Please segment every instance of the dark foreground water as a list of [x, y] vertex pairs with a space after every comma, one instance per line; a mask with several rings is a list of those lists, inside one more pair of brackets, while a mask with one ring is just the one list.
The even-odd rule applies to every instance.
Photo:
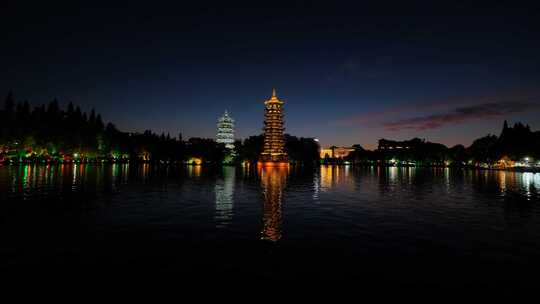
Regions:
[[216, 283], [233, 280], [347, 280], [364, 284], [358, 286], [423, 286], [453, 290], [486, 288], [506, 292], [537, 288], [540, 282], [540, 174], [446, 169], [322, 167], [313, 169], [285, 169], [173, 167], [162, 168], [145, 165], [85, 165], [37, 166], [0, 166], [0, 214], [2, 237], [0, 248], [2, 273], [48, 273], [78, 275], [90, 273], [135, 275], [151, 273], [169, 273], [181, 278], [203, 279]]

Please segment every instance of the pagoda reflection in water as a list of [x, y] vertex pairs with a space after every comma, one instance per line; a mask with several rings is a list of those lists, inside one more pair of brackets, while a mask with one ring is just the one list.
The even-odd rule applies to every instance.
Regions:
[[284, 189], [286, 185], [288, 172], [288, 167], [277, 167], [261, 166], [258, 168], [264, 201], [263, 208], [263, 227], [261, 233], [261, 239], [276, 242], [282, 237], [282, 205]]
[[215, 189], [215, 221], [217, 227], [223, 227], [229, 224], [232, 218], [233, 214], [234, 186], [235, 188], [235, 176], [236, 172], [234, 167], [225, 166], [222, 168], [223, 172], [223, 178], [219, 178], [216, 182]]

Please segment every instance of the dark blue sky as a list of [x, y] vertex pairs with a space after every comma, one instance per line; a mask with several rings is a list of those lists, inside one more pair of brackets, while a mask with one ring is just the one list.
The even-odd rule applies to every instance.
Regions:
[[93, 107], [121, 130], [168, 132], [174, 135], [214, 137], [215, 120], [226, 108], [237, 121], [238, 138], [261, 133], [264, 102], [274, 86], [285, 103], [287, 133], [320, 138], [323, 145], [347, 145], [357, 143], [372, 148], [380, 137], [404, 139], [416, 136], [449, 145], [459, 143], [470, 144], [472, 139], [491, 133], [499, 133], [503, 119], [528, 123], [534, 129], [540, 129], [540, 25], [540, 11], [537, 7], [473, 6], [464, 1], [454, 1], [450, 4], [358, 5], [359, 1], [341, 2], [288, 1], [279, 8], [275, 2], [267, 2], [267, 8], [251, 1], [251, 7], [242, 4], [205, 2], [200, 5], [180, 3], [164, 6], [151, 2], [139, 5], [134, 2], [118, 7], [43, 6], [35, 7], [2, 4], [0, 63], [0, 93], [13, 89], [17, 100], [27, 99], [33, 104], [45, 103], [56, 97], [64, 104], [71, 101], [88, 110]]

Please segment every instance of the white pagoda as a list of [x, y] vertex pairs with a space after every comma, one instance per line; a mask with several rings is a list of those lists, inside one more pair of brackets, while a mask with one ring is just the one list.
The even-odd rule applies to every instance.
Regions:
[[217, 130], [216, 143], [224, 143], [225, 147], [233, 152], [234, 148], [234, 119], [230, 116], [226, 110], [223, 115], [218, 119], [217, 124]]

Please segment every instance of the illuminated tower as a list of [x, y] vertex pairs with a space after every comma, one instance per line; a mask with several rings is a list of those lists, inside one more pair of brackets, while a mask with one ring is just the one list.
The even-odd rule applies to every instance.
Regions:
[[228, 150], [234, 150], [234, 119], [228, 115], [228, 111], [225, 111], [222, 117], [219, 118], [217, 124], [217, 130], [216, 143], [223, 143]]
[[277, 98], [275, 89], [274, 89], [271, 98], [265, 102], [264, 138], [264, 144], [263, 151], [260, 156], [260, 162], [269, 163], [288, 163], [288, 158], [286, 153], [284, 150], [284, 139], [283, 102]]

